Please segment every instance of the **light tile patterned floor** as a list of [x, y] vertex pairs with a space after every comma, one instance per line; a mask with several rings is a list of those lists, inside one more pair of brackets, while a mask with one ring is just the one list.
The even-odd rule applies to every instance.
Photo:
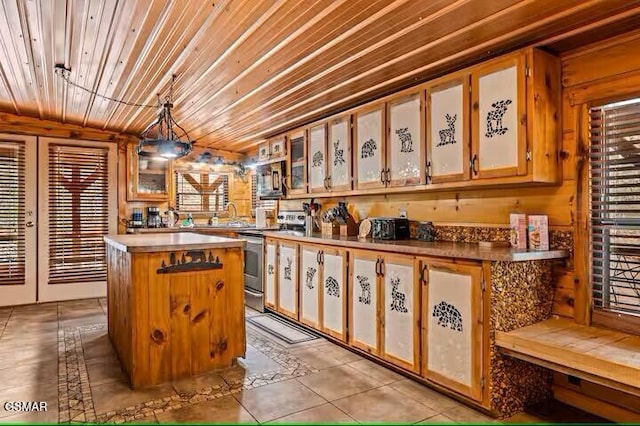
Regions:
[[[247, 358], [231, 368], [141, 391], [130, 390], [107, 336], [105, 300], [93, 299], [0, 309], [0, 401], [47, 401], [49, 411], [17, 414], [0, 408], [0, 422], [149, 422], [223, 422], [228, 423], [309, 422], [353, 423], [364, 422], [438, 423], [447, 422], [477, 422], [496, 421], [481, 413], [323, 339], [293, 345], [289, 345], [249, 325]], [[564, 406], [550, 405], [557, 408], [542, 410], [542, 417], [529, 413], [513, 417], [509, 422], [555, 421], [570, 420], [594, 421], [598, 420]]]

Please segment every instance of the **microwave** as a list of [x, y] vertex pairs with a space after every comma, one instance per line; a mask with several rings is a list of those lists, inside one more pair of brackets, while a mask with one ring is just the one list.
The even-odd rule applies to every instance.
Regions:
[[371, 233], [373, 239], [386, 240], [395, 240], [410, 239], [410, 233], [409, 220], [406, 218], [392, 218], [379, 217], [377, 218], [370, 218], [372, 229]]
[[285, 176], [286, 164], [284, 160], [260, 165], [256, 167], [256, 196], [260, 199], [279, 199], [286, 195], [285, 186]]

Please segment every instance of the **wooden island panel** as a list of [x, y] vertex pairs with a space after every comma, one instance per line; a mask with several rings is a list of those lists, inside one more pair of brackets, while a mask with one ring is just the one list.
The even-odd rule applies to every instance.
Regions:
[[[109, 335], [133, 388], [145, 387], [205, 372], [213, 369], [231, 366], [236, 357], [245, 355], [246, 349], [244, 315], [243, 252], [241, 248], [212, 248], [195, 252], [183, 251], [150, 253], [125, 251], [107, 244], [109, 321]], [[205, 257], [214, 259], [218, 269], [210, 269], [163, 272], [163, 264], [171, 266], [171, 259], [178, 262], [177, 266], [184, 269], [205, 267], [197, 252], [204, 252]]]

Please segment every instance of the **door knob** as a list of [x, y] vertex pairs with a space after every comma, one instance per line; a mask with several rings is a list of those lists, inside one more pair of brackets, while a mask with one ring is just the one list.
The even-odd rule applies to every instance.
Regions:
[[33, 227], [35, 226], [34, 222], [30, 221], [26, 222], [25, 226], [28, 227]]

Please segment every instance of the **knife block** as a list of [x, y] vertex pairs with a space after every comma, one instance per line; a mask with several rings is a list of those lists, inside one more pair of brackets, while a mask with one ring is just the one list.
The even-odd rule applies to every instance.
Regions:
[[329, 237], [331, 237], [340, 233], [340, 228], [338, 224], [334, 222], [323, 222], [321, 228], [321, 230], [322, 236]]
[[341, 224], [340, 227], [340, 236], [357, 236], [359, 232], [359, 228], [352, 216], [349, 216], [349, 217], [346, 224]]

